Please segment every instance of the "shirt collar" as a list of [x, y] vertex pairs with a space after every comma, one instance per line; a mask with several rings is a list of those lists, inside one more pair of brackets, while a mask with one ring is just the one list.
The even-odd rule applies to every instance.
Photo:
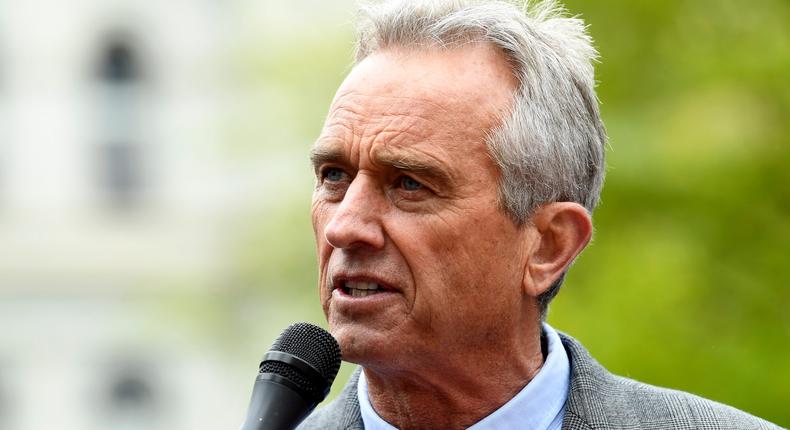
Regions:
[[[563, 419], [569, 388], [570, 368], [567, 354], [556, 331], [545, 322], [542, 327], [548, 346], [548, 352], [544, 364], [534, 378], [514, 397], [498, 409], [468, 429], [472, 430], [505, 429], [548, 429], [559, 428]], [[361, 415], [366, 429], [375, 430], [398, 430], [378, 415], [370, 403], [365, 375], [362, 371], [358, 381], [357, 392]]]

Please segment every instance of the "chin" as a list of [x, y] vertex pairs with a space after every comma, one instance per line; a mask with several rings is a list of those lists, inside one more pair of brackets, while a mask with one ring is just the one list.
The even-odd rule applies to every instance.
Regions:
[[330, 323], [330, 331], [337, 341], [340, 347], [344, 361], [364, 366], [373, 366], [377, 363], [386, 362], [391, 362], [395, 359], [389, 352], [385, 337], [378, 333], [364, 333], [370, 329], [359, 328], [352, 324], [334, 324]]
[[332, 324], [330, 321], [330, 332], [339, 344], [342, 354], [343, 360], [346, 361], [359, 364], [358, 360], [366, 355], [365, 352], [366, 349], [364, 339], [360, 339], [360, 336], [355, 332], [354, 328], [344, 324]]

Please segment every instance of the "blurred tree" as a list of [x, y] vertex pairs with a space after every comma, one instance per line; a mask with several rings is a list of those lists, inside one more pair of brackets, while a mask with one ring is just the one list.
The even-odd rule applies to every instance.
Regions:
[[603, 57], [598, 69], [599, 93], [612, 147], [608, 154], [609, 171], [601, 205], [595, 214], [596, 240], [575, 266], [550, 318], [555, 325], [579, 337], [610, 370], [649, 382], [686, 390], [733, 405], [786, 426], [790, 423], [786, 402], [790, 397], [790, 294], [786, 286], [790, 283], [790, 171], [787, 167], [790, 157], [790, 86], [786, 85], [790, 70], [790, 3], [783, 1], [760, 1], [634, 2], [613, 0], [598, 2], [568, 1], [568, 9], [585, 17]]

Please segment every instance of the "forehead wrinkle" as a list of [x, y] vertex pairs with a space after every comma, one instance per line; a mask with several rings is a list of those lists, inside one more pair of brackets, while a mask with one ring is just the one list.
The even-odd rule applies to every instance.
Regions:
[[[448, 90], [440, 85], [435, 85], [428, 82], [417, 83], [397, 81], [382, 84], [362, 83], [352, 88], [341, 88], [333, 100], [328, 120], [356, 122], [358, 127], [353, 127], [357, 136], [361, 135], [359, 128], [366, 127], [392, 116], [407, 118], [422, 119], [428, 124], [432, 123], [436, 125], [449, 123], [454, 124], [467, 118], [487, 118], [488, 125], [493, 126], [490, 117], [499, 117], [500, 112], [491, 112], [488, 100], [476, 100], [470, 103], [470, 94], [466, 92], [457, 94], [455, 89]], [[428, 126], [429, 130], [438, 127]], [[457, 128], [453, 126], [447, 129], [452, 130]]]
[[[359, 133], [355, 127], [355, 119], [362, 115], [356, 111], [351, 107], [333, 105], [327, 118], [318, 141], [328, 138], [340, 139], [344, 141], [353, 140], [353, 137]], [[337, 127], [341, 129], [340, 133], [336, 132]]]
[[334, 106], [328, 117], [321, 135], [338, 135], [332, 129], [339, 126], [349, 133], [343, 139], [348, 140], [352, 137], [373, 138], [374, 142], [378, 140], [381, 134], [385, 134], [388, 141], [395, 141], [394, 136], [401, 134], [405, 136], [410, 135], [418, 140], [427, 138], [429, 133], [424, 133], [431, 130], [438, 119], [432, 118], [427, 115], [416, 113], [413, 104], [410, 109], [392, 109], [392, 104], [376, 112], [381, 109], [369, 109], [375, 111], [362, 113], [349, 106]]
[[350, 137], [356, 134], [352, 122], [328, 122], [324, 127], [319, 137], [316, 142], [316, 145], [323, 141], [330, 140], [339, 140], [344, 141], [349, 140]]
[[379, 133], [387, 129], [391, 129], [403, 131], [414, 131], [416, 126], [426, 131], [431, 131], [441, 124], [454, 121], [465, 114], [449, 105], [450, 97], [442, 98], [440, 103], [431, 99], [441, 92], [423, 96], [399, 96], [362, 93], [349, 91], [335, 100], [329, 120], [340, 121], [347, 121], [356, 125], [354, 129], [358, 135], [364, 135], [360, 129], [372, 129], [371, 134]]
[[[366, 130], [369, 124], [361, 119], [365, 116], [352, 106], [333, 104], [320, 135], [311, 152], [311, 159], [316, 168], [315, 160], [351, 164], [358, 164], [360, 155], [354, 148], [360, 148]], [[320, 147], [331, 147], [331, 151], [336, 152], [331, 159], [324, 157], [313, 157], [313, 153], [320, 156], [323, 151]]]
[[433, 130], [435, 126], [435, 122], [429, 119], [411, 115], [387, 115], [376, 118], [382, 122], [373, 126], [371, 132], [374, 145], [378, 144], [400, 146], [405, 145], [416, 144], [430, 139], [433, 134]]
[[452, 106], [446, 104], [435, 100], [431, 100], [428, 94], [443, 101], [452, 100], [453, 96], [445, 92], [439, 88], [431, 88], [431, 92], [425, 91], [420, 91], [420, 93], [424, 92], [427, 94], [417, 94], [409, 96], [405, 95], [396, 95], [397, 92], [402, 92], [405, 90], [417, 90], [411, 86], [404, 87], [400, 86], [397, 88], [391, 85], [384, 88], [372, 88], [370, 92], [356, 89], [346, 90], [342, 90], [336, 96], [331, 105], [344, 106], [348, 101], [352, 105], [365, 105], [365, 103], [361, 103], [356, 99], [373, 100], [378, 100], [384, 106], [391, 109], [395, 106], [406, 103], [409, 107], [401, 114], [415, 115], [414, 105], [410, 103], [416, 101], [425, 106], [424, 113], [440, 112], [452, 112]]

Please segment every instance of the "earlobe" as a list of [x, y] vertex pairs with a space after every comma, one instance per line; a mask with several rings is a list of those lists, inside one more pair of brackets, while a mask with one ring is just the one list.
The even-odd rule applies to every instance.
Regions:
[[531, 218], [531, 227], [532, 232], [529, 237], [527, 261], [524, 277], [524, 292], [533, 297], [537, 297], [548, 289], [556, 279], [560, 277], [589, 242], [592, 235], [592, 224], [590, 216], [586, 209], [577, 203], [567, 202], [556, 202], [547, 204], [537, 209]]

